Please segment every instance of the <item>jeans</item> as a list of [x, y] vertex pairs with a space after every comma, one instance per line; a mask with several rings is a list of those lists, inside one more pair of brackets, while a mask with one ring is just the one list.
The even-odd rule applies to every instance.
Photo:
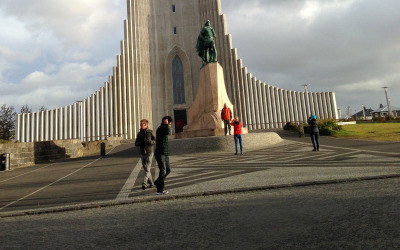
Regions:
[[312, 133], [310, 134], [314, 149], [315, 150], [319, 150], [319, 145], [320, 147], [319, 140], [319, 133]]
[[237, 154], [238, 152], [238, 140], [240, 144], [240, 149], [242, 153], [243, 151], [242, 136], [242, 134], [237, 134], [239, 135], [234, 135], [235, 145], [235, 149]]
[[157, 192], [160, 193], [164, 191], [164, 186], [165, 186], [164, 182], [166, 177], [168, 176], [171, 171], [170, 169], [169, 156], [162, 155], [156, 154], [155, 157], [156, 160], [159, 168], [159, 176], [157, 180], [155, 182], [156, 188], [157, 186]]
[[143, 166], [144, 171], [144, 175], [142, 185], [143, 183], [146, 187], [148, 183], [149, 184], [153, 185], [153, 182], [150, 170], [151, 170], [152, 159], [153, 157], [153, 153], [151, 153], [147, 155], [141, 155], [142, 166]]
[[225, 135], [229, 134], [228, 133], [228, 131], [230, 136], [231, 132], [231, 125], [229, 120], [224, 120], [224, 127]]

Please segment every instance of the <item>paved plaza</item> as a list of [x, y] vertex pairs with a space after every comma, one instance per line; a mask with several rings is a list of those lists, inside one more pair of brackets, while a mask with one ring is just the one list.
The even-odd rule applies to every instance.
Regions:
[[[204, 140], [171, 140], [171, 173], [166, 180], [166, 188], [171, 194], [158, 196], [154, 188], [143, 191], [141, 187], [143, 172], [139, 158], [139, 152], [132, 142], [128, 141], [108, 152], [106, 157], [95, 156], [17, 169], [0, 173], [0, 216], [4, 217], [101, 207], [150, 201], [165, 200], [258, 190], [279, 189], [302, 186], [322, 185], [336, 183], [356, 182], [361, 180], [400, 179], [400, 155], [398, 150], [400, 143], [380, 143], [369, 141], [342, 140], [321, 137], [321, 151], [313, 153], [310, 138], [299, 138], [293, 133], [278, 131], [279, 137], [273, 132], [250, 133], [244, 136], [244, 155], [234, 155], [233, 137], [225, 136], [226, 144], [218, 151], [204, 152]], [[152, 168], [153, 179], [158, 175], [158, 169], [153, 159]], [[193, 149], [199, 148], [199, 153], [193, 152], [188, 145], [181, 146], [190, 143]]]

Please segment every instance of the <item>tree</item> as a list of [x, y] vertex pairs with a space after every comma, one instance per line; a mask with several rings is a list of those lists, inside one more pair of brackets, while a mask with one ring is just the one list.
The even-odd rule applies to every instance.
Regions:
[[21, 107], [20, 113], [22, 114], [23, 113], [32, 113], [32, 109], [30, 108], [29, 108], [28, 104], [25, 104], [25, 105]]
[[351, 116], [351, 110], [350, 106], [347, 106], [345, 109], [346, 118], [352, 117]]
[[7, 107], [7, 105], [3, 104], [0, 109], [0, 139], [5, 140], [9, 140], [12, 138], [13, 132], [15, 128], [15, 119], [16, 113], [13, 106]]
[[44, 111], [48, 110], [47, 109], [43, 104], [39, 110], [39, 112]]

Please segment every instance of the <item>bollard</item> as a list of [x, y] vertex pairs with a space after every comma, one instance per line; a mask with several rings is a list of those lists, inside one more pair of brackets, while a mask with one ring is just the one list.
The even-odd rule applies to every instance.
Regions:
[[105, 156], [106, 154], [106, 145], [103, 141], [100, 145], [101, 151], [101, 156]]
[[10, 154], [1, 154], [0, 157], [0, 171], [9, 171], [10, 169]]

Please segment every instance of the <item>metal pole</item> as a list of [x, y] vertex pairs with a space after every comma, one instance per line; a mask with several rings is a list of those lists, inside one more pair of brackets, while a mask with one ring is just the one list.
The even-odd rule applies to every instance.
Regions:
[[366, 120], [365, 108], [363, 104], [362, 105], [362, 109], [363, 113], [364, 121]]
[[387, 102], [388, 115], [391, 115], [390, 104], [390, 102], [388, 96], [388, 91], [386, 90], [390, 87], [381, 87], [384, 88]]

